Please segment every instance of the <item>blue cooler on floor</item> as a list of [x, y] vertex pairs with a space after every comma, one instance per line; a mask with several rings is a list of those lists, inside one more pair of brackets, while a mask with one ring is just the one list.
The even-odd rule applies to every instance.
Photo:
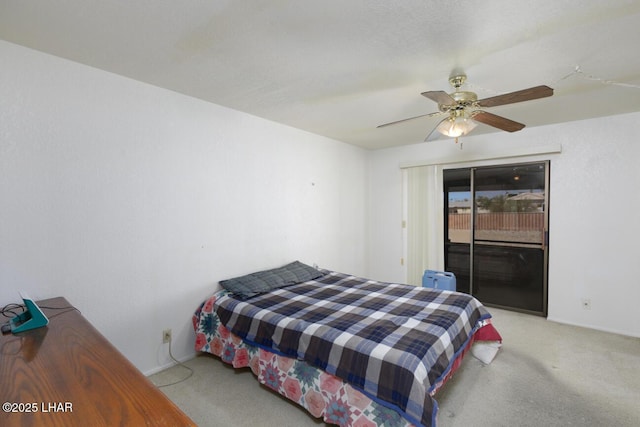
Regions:
[[422, 286], [427, 288], [431, 288], [441, 290], [456, 291], [456, 278], [454, 274], [450, 272], [439, 271], [433, 270], [425, 270], [422, 281]]

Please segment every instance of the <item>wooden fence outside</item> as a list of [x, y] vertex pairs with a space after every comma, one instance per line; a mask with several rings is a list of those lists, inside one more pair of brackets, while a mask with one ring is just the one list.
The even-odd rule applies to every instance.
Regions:
[[[542, 230], [544, 227], [544, 212], [504, 212], [500, 213], [478, 213], [476, 216], [476, 230], [511, 230], [515, 231], [534, 230]], [[449, 213], [449, 229], [457, 229], [466, 230], [470, 229], [470, 225], [471, 213]]]

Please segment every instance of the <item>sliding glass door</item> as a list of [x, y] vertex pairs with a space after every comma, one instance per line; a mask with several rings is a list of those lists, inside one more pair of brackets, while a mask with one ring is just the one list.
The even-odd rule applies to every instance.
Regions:
[[445, 269], [456, 274], [458, 291], [470, 293], [486, 304], [546, 315], [547, 308], [548, 212], [548, 161], [524, 164], [445, 170], [443, 174], [445, 197]]

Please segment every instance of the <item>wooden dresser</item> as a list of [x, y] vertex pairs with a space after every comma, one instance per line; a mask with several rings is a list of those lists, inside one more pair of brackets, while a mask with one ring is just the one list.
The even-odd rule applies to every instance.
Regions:
[[50, 321], [46, 327], [31, 330], [15, 335], [5, 335], [0, 338], [0, 402], [3, 406], [0, 416], [0, 426], [196, 426], [189, 418], [139, 371], [76, 310], [62, 296], [37, 302]]

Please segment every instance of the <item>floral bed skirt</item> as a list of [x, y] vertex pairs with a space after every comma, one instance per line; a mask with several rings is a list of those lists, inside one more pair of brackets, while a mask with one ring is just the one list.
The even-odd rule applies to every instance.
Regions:
[[[340, 379], [323, 371], [313, 367], [302, 361], [282, 356], [248, 344], [230, 332], [217, 318], [213, 312], [211, 316], [199, 317], [194, 316], [194, 327], [196, 331], [196, 351], [206, 352], [220, 357], [222, 361], [231, 365], [235, 368], [249, 367], [259, 382], [303, 407], [314, 417], [321, 418], [327, 423], [347, 427], [408, 427], [414, 425], [402, 417], [398, 412], [388, 408], [373, 400]], [[209, 300], [201, 310], [206, 312]], [[207, 322], [206, 327], [202, 327], [201, 322]]]

